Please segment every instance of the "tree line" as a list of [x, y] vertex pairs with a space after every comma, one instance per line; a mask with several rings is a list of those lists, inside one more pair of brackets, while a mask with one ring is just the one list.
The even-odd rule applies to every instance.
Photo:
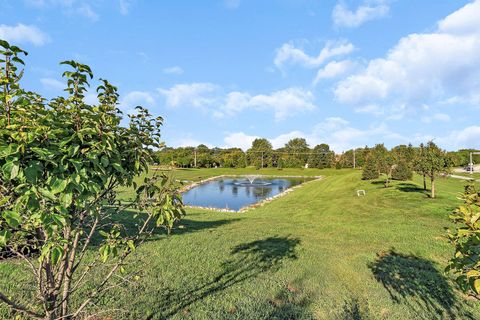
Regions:
[[[295, 138], [290, 140], [282, 148], [274, 149], [269, 141], [264, 138], [256, 138], [247, 152], [239, 148], [210, 148], [203, 144], [193, 147], [165, 147], [155, 153], [155, 164], [184, 168], [190, 168], [194, 167], [203, 168], [221, 167], [232, 168], [242, 168], [250, 166], [258, 168], [298, 168], [302, 167], [317, 168], [334, 168], [338, 169], [358, 167], [363, 168], [367, 164], [372, 168], [379, 164], [367, 163], [369, 158], [385, 155], [387, 164], [394, 160], [398, 161], [392, 169], [393, 179], [405, 180], [411, 177], [405, 168], [413, 169], [412, 161], [414, 156], [419, 148], [411, 145], [400, 145], [388, 150], [381, 143], [372, 148], [367, 146], [348, 150], [340, 154], [336, 154], [327, 143], [319, 144], [311, 148], [304, 138]], [[452, 152], [444, 152], [450, 166], [464, 166], [469, 163], [469, 153], [476, 150], [461, 150]], [[475, 162], [480, 161], [480, 156], [476, 156]]]

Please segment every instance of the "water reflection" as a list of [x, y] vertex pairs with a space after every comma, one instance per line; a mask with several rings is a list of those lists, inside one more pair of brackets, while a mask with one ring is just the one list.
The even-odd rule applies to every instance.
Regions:
[[304, 178], [265, 178], [261, 177], [254, 180], [253, 182], [242, 178], [224, 178], [207, 182], [192, 189], [183, 194], [183, 199], [185, 204], [190, 205], [206, 207], [227, 208], [234, 210], [238, 210], [242, 208], [278, 194], [293, 186], [300, 184], [307, 180]]

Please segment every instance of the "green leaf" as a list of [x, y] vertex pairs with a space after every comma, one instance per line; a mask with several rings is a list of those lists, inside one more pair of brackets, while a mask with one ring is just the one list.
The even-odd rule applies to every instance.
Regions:
[[8, 241], [11, 237], [11, 232], [8, 230], [0, 230], [0, 248], [3, 247], [5, 247]]
[[53, 180], [50, 186], [50, 189], [53, 194], [57, 194], [63, 192], [65, 189], [68, 183], [68, 181], [63, 179], [58, 179], [58, 178]]
[[60, 247], [54, 247], [51, 251], [51, 260], [53, 264], [57, 264], [59, 262], [63, 255], [63, 249]]
[[109, 164], [109, 160], [107, 156], [103, 155], [101, 158], [101, 162], [104, 167], [107, 167]]
[[15, 179], [18, 175], [20, 167], [19, 168], [19, 163], [16, 161], [9, 161], [3, 165], [2, 170], [5, 177], [5, 178], [10, 180]]
[[112, 163], [113, 168], [120, 172], [121, 173], [125, 173], [125, 171], [122, 166], [118, 163]]
[[56, 199], [55, 195], [48, 190], [43, 188], [39, 188], [38, 191], [45, 197], [52, 201], [55, 201]]
[[473, 287], [476, 293], [479, 294], [480, 294], [480, 279], [476, 279], [475, 281], [474, 279], [473, 286]]
[[27, 180], [27, 181], [33, 184], [37, 182], [38, 178], [41, 176], [42, 172], [42, 167], [39, 161], [32, 161], [27, 167], [24, 172], [25, 172], [25, 176]]
[[66, 208], [70, 207], [71, 203], [72, 205], [73, 194], [71, 192], [67, 192], [63, 194], [62, 194], [60, 198], [60, 201], [63, 207], [64, 206]]
[[3, 211], [2, 216], [9, 225], [14, 228], [17, 228], [20, 224], [22, 220], [20, 214], [17, 212], [9, 210], [5, 210], [7, 211]]

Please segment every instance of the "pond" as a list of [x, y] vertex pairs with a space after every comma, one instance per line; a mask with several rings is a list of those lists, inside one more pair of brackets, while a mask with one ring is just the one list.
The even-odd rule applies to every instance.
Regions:
[[244, 207], [254, 204], [265, 199], [279, 194], [283, 192], [287, 189], [313, 179], [314, 178], [292, 178], [288, 177], [276, 178], [250, 176], [243, 177], [225, 177], [206, 182], [194, 187], [183, 194], [183, 198], [184, 204], [192, 206], [207, 207], [232, 210], [237, 211]]

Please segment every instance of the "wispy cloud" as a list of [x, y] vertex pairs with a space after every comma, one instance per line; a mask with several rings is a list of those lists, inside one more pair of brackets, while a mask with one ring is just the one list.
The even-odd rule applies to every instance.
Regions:
[[14, 43], [30, 43], [36, 46], [40, 46], [43, 45], [49, 41], [49, 36], [35, 26], [31, 25], [27, 25], [19, 23], [15, 26], [11, 26], [3, 24], [0, 25], [0, 38]]
[[358, 7], [354, 10], [350, 10], [346, 4], [342, 1], [335, 6], [332, 14], [332, 18], [335, 25], [341, 27], [351, 27], [349, 28], [357, 27], [363, 24], [368, 21], [380, 18], [386, 16], [389, 12], [390, 7], [386, 0], [378, 0], [366, 2]]
[[355, 49], [354, 45], [344, 39], [339, 41], [328, 41], [318, 55], [314, 56], [311, 56], [302, 49], [297, 47], [292, 43], [284, 43], [276, 52], [274, 63], [276, 67], [282, 70], [287, 65], [299, 65], [308, 68], [315, 68], [320, 66], [333, 57], [346, 55], [354, 51]]
[[181, 67], [177, 66], [174, 66], [170, 67], [163, 69], [163, 73], [167, 74], [180, 75], [184, 73], [184, 71]]

